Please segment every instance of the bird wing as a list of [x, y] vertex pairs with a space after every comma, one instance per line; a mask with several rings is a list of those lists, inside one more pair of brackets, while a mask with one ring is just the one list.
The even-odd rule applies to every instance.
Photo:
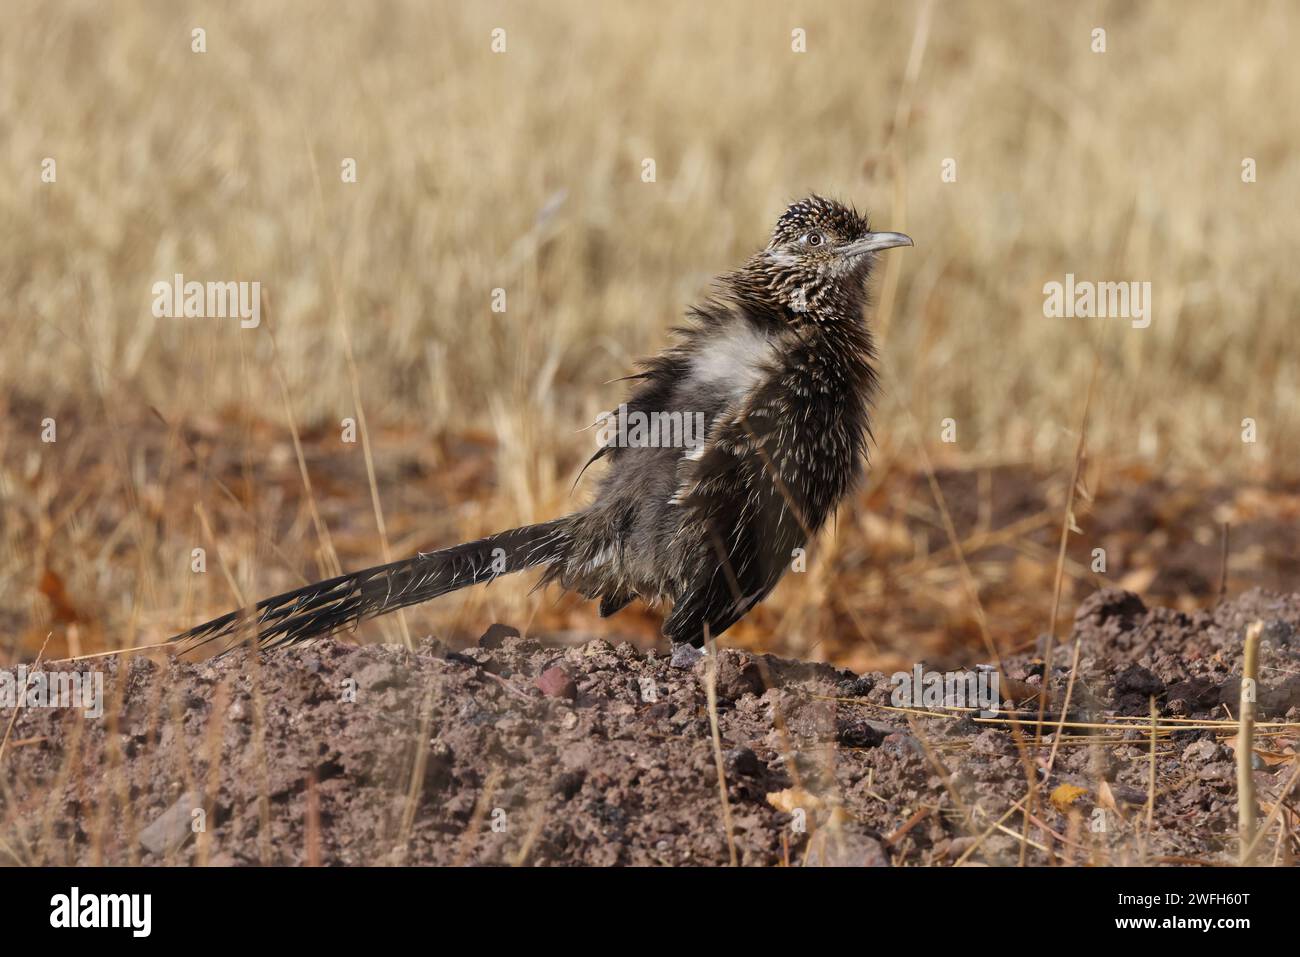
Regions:
[[[607, 412], [594, 424], [617, 424], [619, 415], [656, 411], [664, 408], [674, 384], [686, 373], [686, 360], [679, 350], [671, 350], [641, 363], [646, 367], [643, 371], [610, 380], [611, 382], [630, 381], [638, 382], [638, 386], [623, 402], [618, 412]], [[596, 462], [609, 456], [616, 460], [625, 450], [613, 442], [607, 442], [596, 449], [579, 471], [573, 483], [575, 489], [588, 468]]]
[[681, 535], [702, 535], [701, 557], [686, 590], [678, 599], [664, 625], [664, 634], [676, 641], [703, 642], [706, 629], [713, 637], [722, 633], [768, 594], [791, 563], [792, 553], [806, 538], [798, 507], [789, 494], [790, 484], [779, 475], [783, 431], [791, 426], [784, 418], [777, 385], [769, 381], [716, 417], [705, 444], [683, 456], [679, 464], [679, 483], [671, 503], [686, 510]]

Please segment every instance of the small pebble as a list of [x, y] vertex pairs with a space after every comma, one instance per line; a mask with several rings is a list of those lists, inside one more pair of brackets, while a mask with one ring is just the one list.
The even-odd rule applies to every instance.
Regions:
[[545, 695], [549, 697], [565, 698], [571, 700], [575, 699], [577, 694], [576, 684], [572, 676], [562, 667], [557, 665], [547, 669], [534, 681], [534, 685]]
[[703, 658], [703, 652], [688, 644], [683, 643], [673, 646], [670, 662], [671, 668], [687, 670], [692, 668], [696, 662]]

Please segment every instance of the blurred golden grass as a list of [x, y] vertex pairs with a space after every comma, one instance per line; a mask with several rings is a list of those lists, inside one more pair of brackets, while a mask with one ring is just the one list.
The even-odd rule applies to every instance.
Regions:
[[[1137, 462], [1171, 474], [1233, 477], [1294, 471], [1300, 358], [1292, 347], [1300, 281], [1289, 259], [1300, 243], [1300, 156], [1288, 108], [1300, 95], [1292, 42], [1300, 17], [1293, 4], [1146, 3], [662, 3], [614, 8], [586, 3], [114, 4], [12, 0], [0, 6], [0, 379], [1, 623], [44, 625], [52, 611], [40, 577], [50, 567], [108, 628], [107, 646], [154, 640], [233, 600], [215, 567], [198, 587], [188, 569], [191, 546], [218, 551], [247, 596], [266, 594], [331, 567], [307, 517], [276, 373], [282, 371], [328, 527], [356, 530], [345, 565], [380, 560], [360, 446], [337, 442], [339, 420], [356, 416], [343, 332], [349, 336], [376, 459], [376, 486], [395, 553], [547, 517], [573, 505], [569, 484], [593, 440], [579, 429], [622, 395], [609, 381], [664, 344], [667, 330], [715, 276], [759, 246], [784, 203], [813, 189], [853, 201], [918, 244], [892, 258], [878, 283], [885, 390], [875, 426], [878, 476], [914, 466], [918, 439], [941, 466], [1024, 462], [1069, 474], [1088, 378], [1101, 365], [1089, 426], [1089, 462]], [[764, 626], [816, 634], [834, 601], [852, 606], [858, 583], [826, 572], [869, 537], [868, 488], [805, 581], [779, 589]], [[266, 310], [262, 329], [240, 330], [236, 321], [154, 319], [150, 286], [181, 271], [188, 279], [261, 281]], [[1082, 279], [1151, 281], [1156, 309], [1152, 326], [1044, 318], [1042, 286], [1071, 272]], [[555, 613], [521, 581], [450, 599], [421, 616], [441, 628]], [[181, 436], [195, 434], [235, 489], [236, 508], [192, 461]], [[191, 508], [227, 509], [207, 542]], [[58, 445], [38, 441], [41, 418], [60, 419]], [[444, 473], [462, 476], [443, 498], [426, 497]], [[1257, 419], [1259, 443], [1241, 443], [1242, 418]], [[938, 442], [943, 418], [957, 421], [957, 445]], [[1090, 30], [1105, 27], [1109, 52], [1090, 52]], [[191, 28], [206, 29], [208, 53], [190, 52]], [[357, 159], [359, 182], [339, 181], [344, 157]], [[1258, 161], [1258, 183], [1241, 183], [1242, 158]], [[57, 160], [57, 184], [40, 182], [42, 158]], [[793, 28], [807, 30], [808, 53], [790, 52]], [[493, 28], [506, 29], [507, 52], [490, 52]], [[657, 182], [641, 182], [642, 159], [656, 159]], [[507, 290], [505, 314], [489, 309], [495, 287]], [[940, 164], [957, 160], [957, 182], [941, 182]], [[752, 640], [791, 648], [780, 634]]]

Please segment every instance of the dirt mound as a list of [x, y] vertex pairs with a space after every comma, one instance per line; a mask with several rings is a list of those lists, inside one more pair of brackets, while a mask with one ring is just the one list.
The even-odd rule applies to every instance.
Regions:
[[[672, 657], [596, 640], [579, 647], [551, 647], [498, 625], [464, 653], [428, 641], [414, 650], [328, 641], [255, 659], [242, 652], [204, 663], [107, 660], [103, 663], [105, 715], [91, 719], [72, 709], [20, 708], [0, 770], [0, 859], [37, 863], [329, 863], [727, 864], [728, 825], [741, 864], [1014, 862], [1020, 853], [1027, 764], [1049, 772], [1028, 831], [1027, 860], [1108, 863], [1193, 859], [1214, 862], [1235, 851], [1235, 783], [1230, 726], [1177, 728], [1180, 719], [1225, 719], [1236, 713], [1242, 638], [1249, 621], [1266, 621], [1259, 699], [1261, 720], [1300, 716], [1300, 598], [1254, 591], [1202, 614], [1148, 608], [1133, 594], [1104, 590], [1082, 603], [1073, 630], [1081, 651], [1067, 719], [1116, 727], [1066, 729], [1055, 749], [1050, 732], [1035, 752], [1032, 729], [1020, 728], [1024, 753], [1006, 720], [984, 721], [970, 712], [939, 717], [891, 709], [892, 679], [724, 649], [716, 662], [717, 713], [729, 813], [724, 813], [708, 708], [708, 659], [679, 651]], [[1270, 807], [1287, 776], [1296, 729], [1263, 729], [1256, 772], [1260, 800]], [[1027, 654], [1007, 661], [1003, 695], [1023, 700], [1041, 686], [1046, 664]], [[1052, 655], [1048, 714], [1059, 717], [1069, 678], [1072, 642]], [[1152, 829], [1145, 829], [1145, 806], [1151, 793], [1149, 703], [1153, 695], [1160, 711]]]

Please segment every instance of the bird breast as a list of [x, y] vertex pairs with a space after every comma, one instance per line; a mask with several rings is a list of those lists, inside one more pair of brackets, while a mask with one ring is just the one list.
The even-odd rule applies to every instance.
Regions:
[[773, 338], [740, 319], [712, 334], [699, 343], [690, 368], [691, 385], [713, 391], [726, 397], [728, 404], [742, 400], [765, 378], [774, 371], [775, 345]]

